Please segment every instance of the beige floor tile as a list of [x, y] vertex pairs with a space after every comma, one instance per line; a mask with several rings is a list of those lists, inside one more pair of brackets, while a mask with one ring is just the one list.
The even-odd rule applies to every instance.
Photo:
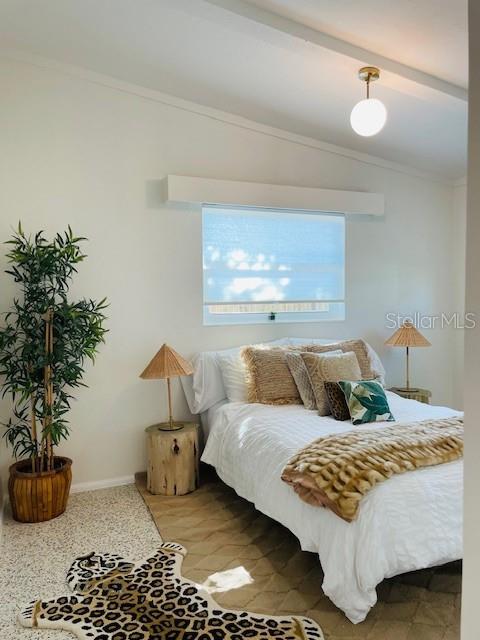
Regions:
[[265, 586], [265, 591], [275, 591], [278, 593], [289, 593], [292, 589], [292, 585], [290, 581], [286, 578], [279, 574], [275, 573], [268, 577]]
[[446, 593], [438, 591], [423, 590], [423, 600], [430, 603], [435, 606], [457, 606], [457, 602], [460, 602], [461, 598], [459, 593], [457, 601], [457, 595], [452, 593]]
[[206, 557], [202, 554], [188, 553], [184, 558], [182, 564], [183, 570], [187, 570], [194, 567], [201, 561]]
[[196, 542], [194, 542], [189, 545], [189, 551], [188, 555], [193, 554], [207, 555], [211, 555], [217, 553], [221, 547], [216, 541], [212, 541], [211, 535], [207, 540]]
[[429, 584], [429, 589], [433, 591], [437, 591], [453, 593], [460, 593], [461, 589], [461, 575], [437, 573], [437, 574], [433, 575], [431, 580]]
[[411, 624], [410, 622], [378, 620], [374, 625], [371, 631], [367, 634], [366, 639], [369, 640], [407, 640], [409, 631]]
[[336, 609], [333, 611], [320, 611], [316, 609], [306, 611], [306, 615], [316, 621], [321, 627], [325, 634], [329, 635], [334, 633], [336, 628], [344, 621], [344, 615]]
[[410, 629], [406, 640], [443, 640], [445, 633], [445, 627], [439, 626], [434, 626], [425, 624], [421, 624], [413, 623]]
[[460, 628], [458, 627], [449, 627], [445, 632], [444, 636], [443, 636], [442, 640], [460, 640], [461, 635], [460, 634]]
[[379, 615], [379, 619], [393, 621], [412, 621], [417, 609], [419, 605], [418, 601], [413, 600], [413, 601], [385, 603], [383, 609]]
[[181, 574], [186, 578], [195, 582], [198, 584], [203, 584], [208, 578], [212, 572], [206, 569], [201, 569], [192, 568], [188, 569], [184, 569]]
[[335, 629], [335, 636], [342, 638], [362, 639], [366, 638], [376, 624], [376, 620], [368, 618], [363, 622], [358, 624], [354, 624], [344, 617], [342, 621]]
[[388, 603], [418, 601], [422, 600], [426, 591], [420, 587], [412, 585], [400, 583], [394, 583], [390, 585], [390, 589], [385, 600]]
[[263, 551], [254, 544], [246, 545], [231, 544], [221, 547], [218, 551], [218, 553], [233, 558], [243, 559], [244, 558], [253, 559], [257, 560], [263, 557]]
[[280, 615], [284, 612], [281, 606], [284, 598], [284, 594], [278, 592], [266, 591], [261, 590], [249, 603], [248, 606], [250, 611], [268, 614]]
[[279, 575], [275, 571], [274, 565], [270, 559], [265, 557], [257, 560], [254, 566], [255, 572], [258, 575], [266, 575], [270, 576], [274, 574]]
[[417, 571], [408, 573], [402, 575], [400, 581], [401, 583], [427, 588], [433, 574], [432, 568], [427, 570]]
[[310, 609], [314, 609], [316, 605], [321, 598], [321, 593], [311, 594], [303, 593], [297, 590], [293, 590], [284, 595], [282, 606], [281, 605], [282, 610], [288, 613], [295, 613], [301, 615], [306, 611]]
[[418, 607], [413, 620], [416, 623], [432, 625], [442, 625], [444, 629], [452, 622], [455, 614], [453, 602], [448, 605], [436, 606], [429, 602], [421, 602]]
[[213, 572], [217, 572], [225, 569], [227, 565], [232, 559], [228, 556], [224, 556], [213, 554], [214, 555], [203, 556], [195, 563], [194, 567], [198, 569], [208, 569]]
[[309, 577], [300, 581], [298, 585], [298, 589], [305, 593], [318, 594], [321, 590], [322, 578], [316, 574], [315, 576]]
[[387, 601], [389, 594], [393, 584], [391, 580], [383, 580], [377, 587], [377, 597], [380, 602]]
[[215, 593], [215, 600], [221, 605], [225, 607], [234, 609], [247, 608], [248, 604], [260, 595], [256, 589], [249, 587], [242, 588], [220, 593]]

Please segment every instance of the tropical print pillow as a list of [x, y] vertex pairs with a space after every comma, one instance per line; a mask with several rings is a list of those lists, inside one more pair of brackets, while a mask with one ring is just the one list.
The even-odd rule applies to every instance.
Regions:
[[343, 380], [338, 382], [344, 394], [350, 412], [350, 416], [354, 425], [379, 421], [394, 421], [395, 419], [391, 412], [383, 387], [378, 381], [374, 380], [348, 381]]

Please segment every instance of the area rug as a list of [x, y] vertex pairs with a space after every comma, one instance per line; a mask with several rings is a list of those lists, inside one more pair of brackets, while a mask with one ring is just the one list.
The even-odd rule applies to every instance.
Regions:
[[321, 630], [313, 620], [300, 616], [264, 616], [246, 611], [230, 610], [220, 607], [206, 590], [181, 576], [182, 561], [187, 552], [183, 546], [173, 543], [163, 543], [154, 555], [135, 564], [113, 554], [91, 554], [76, 559], [67, 573], [67, 583], [74, 594], [48, 600], [35, 600], [23, 608], [19, 615], [19, 621], [23, 626], [47, 629], [62, 629], [72, 633], [82, 640], [232, 640], [274, 638], [281, 640], [325, 640]]
[[206, 468], [202, 470], [200, 487], [188, 495], [167, 497], [147, 492], [145, 474], [137, 474], [136, 484], [163, 539], [177, 541], [189, 550], [183, 564], [182, 574], [209, 591], [220, 605], [228, 608], [249, 610], [260, 614], [306, 616], [317, 622], [328, 640], [458, 640], [460, 620], [461, 562], [399, 575], [384, 581], [377, 588], [378, 600], [365, 621], [354, 626], [322, 591], [323, 574], [317, 554], [302, 551], [298, 540], [288, 529], [256, 510], [253, 505], [240, 497]]

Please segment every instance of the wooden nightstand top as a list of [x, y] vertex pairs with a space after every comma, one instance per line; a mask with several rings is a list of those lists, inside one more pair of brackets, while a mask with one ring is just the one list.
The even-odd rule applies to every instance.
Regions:
[[388, 389], [390, 391], [395, 393], [400, 396], [404, 398], [416, 400], [423, 403], [430, 404], [431, 392], [430, 390], [418, 388], [412, 388], [408, 390], [403, 388], [393, 387]]
[[157, 432], [160, 434], [171, 434], [175, 433], [198, 430], [200, 425], [196, 422], [180, 421], [174, 421], [173, 424], [175, 428], [171, 430], [169, 427], [169, 422], [164, 422], [155, 424], [148, 427], [145, 430], [146, 433], [153, 433]]

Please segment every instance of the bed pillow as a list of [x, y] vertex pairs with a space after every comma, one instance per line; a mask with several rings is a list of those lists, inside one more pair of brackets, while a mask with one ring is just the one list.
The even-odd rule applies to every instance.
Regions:
[[292, 346], [317, 345], [326, 346], [339, 343], [343, 341], [343, 339], [333, 338], [329, 339], [317, 338], [286, 338], [286, 344]]
[[394, 421], [395, 419], [391, 412], [383, 386], [376, 380], [340, 380], [338, 384], [341, 388], [344, 394], [349, 410], [352, 421], [354, 425], [379, 421]]
[[[385, 386], [385, 370], [379, 356], [369, 343], [359, 339], [357, 340], [322, 339], [318, 338], [288, 338], [288, 344], [293, 346], [300, 345], [319, 346], [328, 347], [328, 350], [340, 348], [340, 344], [344, 344], [343, 351], [355, 351], [363, 374], [366, 379], [378, 379]], [[368, 366], [363, 362], [364, 358], [368, 362]]]
[[[227, 396], [221, 370], [219, 364], [219, 357], [226, 356], [236, 355], [240, 360], [240, 354], [242, 350], [246, 345], [223, 350], [201, 352], [192, 359], [192, 364], [194, 368], [194, 372], [192, 376], [186, 377], [182, 377], [181, 381], [190, 411], [194, 414], [198, 414], [206, 411], [218, 402], [227, 398]], [[262, 344], [264, 345], [279, 345], [288, 343], [288, 339], [283, 338]]]
[[[307, 368], [300, 352], [287, 352], [285, 356], [288, 367], [297, 387], [301, 399], [306, 409], [313, 410], [317, 408], [315, 397], [309, 377]], [[343, 351], [337, 350], [328, 353], [337, 354], [341, 354]], [[339, 389], [341, 396], [345, 404], [345, 400], [342, 391]]]
[[325, 381], [324, 385], [330, 411], [330, 412], [335, 420], [344, 421], [351, 419], [349, 409], [343, 391], [338, 382]]
[[221, 371], [223, 383], [227, 399], [231, 402], [246, 402], [248, 394], [247, 385], [247, 369], [244, 361], [238, 353], [233, 354], [222, 354], [218, 356], [218, 364]]
[[303, 352], [302, 357], [306, 365], [314, 394], [319, 415], [323, 416], [329, 415], [330, 411], [329, 405], [324, 383], [327, 381], [352, 380], [362, 380], [362, 374], [356, 354], [353, 351], [336, 355], [324, 353], [323, 354]]
[[253, 347], [246, 347], [242, 352], [242, 356], [246, 364], [247, 370], [248, 402], [279, 405], [294, 404], [301, 404], [301, 398], [294, 380], [286, 362], [287, 347], [274, 347], [266, 349], [260, 349]]

